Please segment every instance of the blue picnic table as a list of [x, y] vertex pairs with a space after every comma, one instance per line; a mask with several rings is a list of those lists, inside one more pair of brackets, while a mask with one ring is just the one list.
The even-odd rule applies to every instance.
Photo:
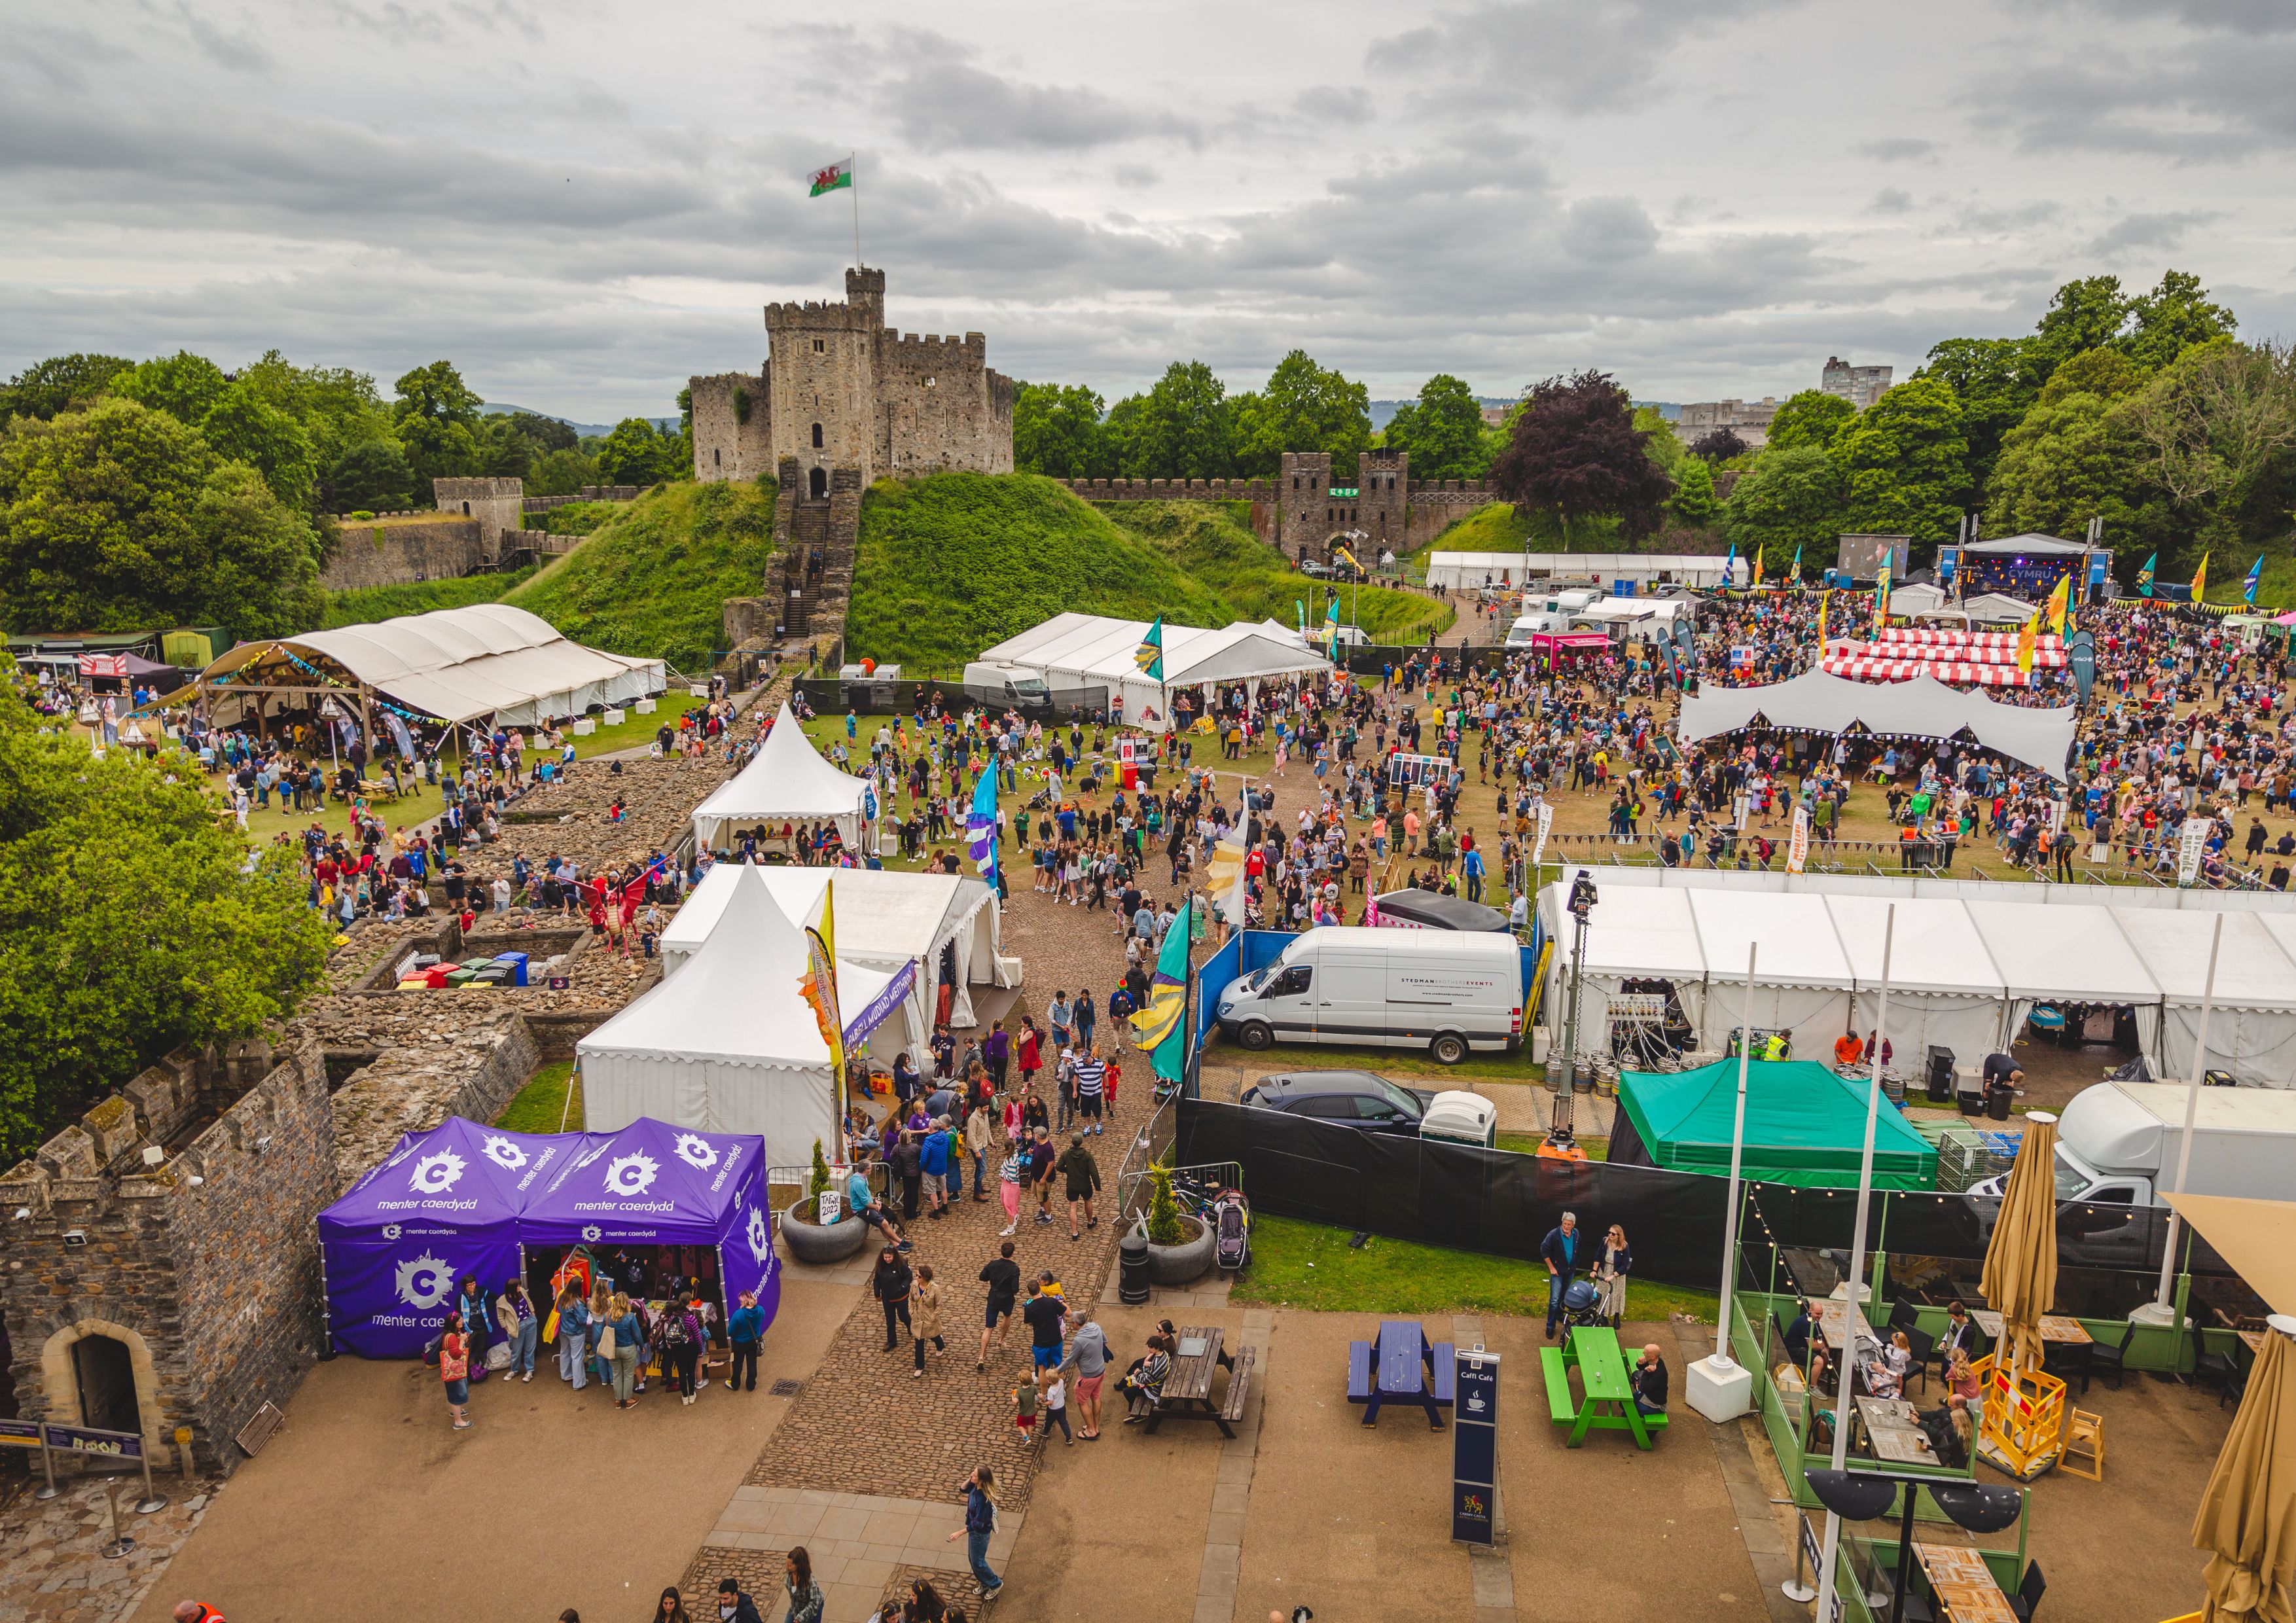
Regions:
[[1445, 1427], [1439, 1408], [1451, 1406], [1456, 1387], [1453, 1343], [1429, 1341], [1422, 1327], [1414, 1321], [1382, 1321], [1374, 1340], [1350, 1342], [1347, 1400], [1366, 1406], [1362, 1424], [1375, 1425], [1383, 1401], [1396, 1398], [1423, 1406], [1434, 1430]]

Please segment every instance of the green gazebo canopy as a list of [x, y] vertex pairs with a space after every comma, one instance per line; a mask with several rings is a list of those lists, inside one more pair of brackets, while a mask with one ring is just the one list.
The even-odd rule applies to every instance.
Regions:
[[[1867, 1083], [1849, 1081], [1816, 1062], [1757, 1061], [1749, 1069], [1742, 1168], [1746, 1178], [1814, 1187], [1857, 1186], [1866, 1113]], [[1681, 1073], [1621, 1073], [1611, 1160], [1723, 1176], [1729, 1171], [1739, 1062], [1733, 1058]], [[1875, 1124], [1874, 1187], [1927, 1191], [1934, 1186], [1937, 1150], [1885, 1098]]]

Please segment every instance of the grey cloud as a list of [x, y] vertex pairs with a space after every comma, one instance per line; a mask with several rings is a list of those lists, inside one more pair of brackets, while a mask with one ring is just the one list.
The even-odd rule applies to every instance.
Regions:
[[1297, 117], [1312, 121], [1354, 125], [1371, 122], [1377, 114], [1373, 94], [1366, 86], [1322, 84], [1309, 86], [1297, 93], [1291, 100], [1291, 109]]
[[1129, 189], [1139, 189], [1154, 185], [1161, 178], [1153, 168], [1144, 164], [1120, 163], [1113, 167], [1111, 177], [1117, 185]]
[[2296, 101], [2286, 91], [2296, 72], [2296, 32], [2267, 37], [2198, 36], [2141, 51], [2090, 46], [2061, 61], [2029, 57], [1981, 78], [1962, 99], [1980, 125], [2008, 132], [2024, 151], [2152, 155], [2179, 161], [2235, 161], [2296, 146]]
[[2219, 217], [2216, 211], [2194, 210], [2169, 212], [2130, 213], [2103, 230], [2084, 245], [2080, 252], [2090, 257], [2111, 259], [2149, 250], [2170, 250], [2178, 247], [2193, 229]]
[[2281, 0], [2026, 0], [2017, 9], [2046, 14], [2070, 14], [2089, 21], [2099, 20], [2177, 23], [2194, 29], [2255, 36], [2296, 32], [2296, 14]]
[[1984, 236], [1996, 236], [2025, 232], [2054, 220], [2062, 213], [2062, 206], [2054, 201], [2043, 200], [2015, 205], [1972, 204], [1962, 208], [1952, 225], [1946, 228], [1949, 234]]
[[1601, 197], [1580, 200], [1568, 207], [1561, 240], [1564, 249], [1576, 259], [1605, 264], [1644, 257], [1654, 251], [1659, 240], [1658, 228], [1639, 201], [1627, 197]]
[[1938, 143], [1927, 139], [1909, 137], [1886, 137], [1859, 143], [1854, 150], [1862, 155], [1884, 162], [1917, 160], [1935, 156], [1939, 150]]
[[[1451, 12], [1417, 28], [1374, 40], [1366, 53], [1365, 69], [1375, 76], [1391, 67], [1440, 82], [1446, 100], [1467, 85], [1516, 102], [1547, 103], [1576, 114], [1628, 104], [1646, 87], [1665, 59], [1686, 38], [1678, 12], [1657, 0], [1611, 0], [1593, 6], [1576, 0], [1489, 0]], [[1791, 0], [1718, 0], [1700, 9], [1702, 26], [1775, 9]]]
[[905, 64], [876, 86], [875, 104], [906, 138], [929, 150], [1082, 150], [1150, 136], [1168, 137], [1198, 146], [1205, 137], [1201, 123], [1159, 110], [1131, 105], [1086, 86], [1031, 84], [1004, 77], [976, 65], [967, 46], [937, 35], [913, 32], [896, 42]]
[[250, 20], [242, 13], [234, 28], [226, 28], [183, 0], [177, 0], [172, 13], [196, 48], [209, 60], [231, 72], [266, 74], [275, 66], [275, 59]]
[[1899, 187], [1885, 187], [1877, 193], [1867, 207], [1868, 212], [1879, 214], [1900, 214], [1907, 212], [1912, 209], [1914, 201], [1910, 193]]

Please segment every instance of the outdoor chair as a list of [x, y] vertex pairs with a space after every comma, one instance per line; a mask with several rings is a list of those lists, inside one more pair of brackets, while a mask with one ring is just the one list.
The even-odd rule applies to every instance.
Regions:
[[2090, 1352], [2089, 1364], [2093, 1372], [2110, 1373], [2114, 1389], [2120, 1389], [2125, 1366], [2124, 1362], [2127, 1349], [2133, 1334], [2134, 1324], [2122, 1325], [2118, 1341], [2108, 1341], [2101, 1336], [2095, 1339]]
[[1905, 1331], [1912, 1354], [1912, 1360], [1905, 1378], [1907, 1384], [1918, 1381], [1926, 1391], [1936, 1341], [1936, 1337], [1917, 1328], [1908, 1326]]
[[2092, 1344], [2049, 1343], [2045, 1348], [2044, 1370], [2070, 1384], [2074, 1377], [2079, 1376], [2083, 1397], [2087, 1394], [2093, 1373], [2091, 1358]]
[[1910, 1300], [1900, 1299], [1893, 1304], [1887, 1325], [1888, 1331], [1912, 1331], [1918, 1325], [1919, 1310]]
[[2046, 1587], [2046, 1582], [2038, 1561], [2029, 1562], [2023, 1579], [2016, 1594], [2008, 1597], [2009, 1605], [2021, 1623], [2029, 1623], [2037, 1611]]
[[2194, 1372], [2196, 1376], [2213, 1381], [2219, 1386], [2219, 1408], [2230, 1394], [2233, 1381], [2239, 1370], [2236, 1362], [2230, 1351], [2211, 1351], [2203, 1347], [2197, 1355]]

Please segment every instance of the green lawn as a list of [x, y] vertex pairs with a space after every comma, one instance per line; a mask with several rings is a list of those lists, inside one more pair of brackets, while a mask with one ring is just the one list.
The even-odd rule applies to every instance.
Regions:
[[[316, 821], [330, 832], [348, 832], [351, 819], [348, 807], [331, 799], [324, 811], [283, 809], [280, 798], [275, 794], [269, 809], [250, 807], [247, 833], [251, 843], [266, 847], [279, 832], [299, 833]], [[404, 826], [410, 831], [443, 812], [443, 800], [439, 788], [414, 781], [414, 792], [391, 803], [378, 805], [374, 808], [390, 827]], [[223, 778], [209, 779], [210, 788], [222, 794]]]
[[[1545, 1141], [1544, 1134], [1521, 1134], [1501, 1133], [1496, 1135], [1496, 1148], [1519, 1153], [1533, 1154]], [[1589, 1160], [1605, 1160], [1607, 1157], [1607, 1137], [1596, 1135], [1578, 1135], [1575, 1143], [1587, 1152]]]
[[624, 721], [612, 726], [601, 725], [590, 736], [572, 737], [578, 760], [634, 748], [642, 748], [652, 742], [658, 728], [666, 723], [674, 726], [678, 717], [689, 709], [702, 708], [708, 701], [692, 697], [682, 686], [675, 686], [657, 701], [657, 709], [652, 715], [642, 715], [626, 707]]
[[[543, 1067], [510, 1102], [494, 1124], [508, 1130], [529, 1133], [554, 1133], [562, 1130], [572, 1131], [585, 1130], [585, 1119], [581, 1091], [572, 1062], [563, 1062]], [[572, 1096], [570, 1109], [568, 1096], [570, 1090]]]
[[[1433, 1247], [1373, 1235], [1360, 1250], [1350, 1249], [1349, 1231], [1263, 1214], [1252, 1221], [1252, 1262], [1233, 1287], [1233, 1300], [1324, 1311], [1417, 1315], [1489, 1311], [1524, 1316], [1543, 1316], [1546, 1299], [1546, 1272], [1539, 1263]], [[1628, 1317], [1652, 1322], [1677, 1313], [1711, 1324], [1719, 1307], [1716, 1294], [1629, 1279]]]

